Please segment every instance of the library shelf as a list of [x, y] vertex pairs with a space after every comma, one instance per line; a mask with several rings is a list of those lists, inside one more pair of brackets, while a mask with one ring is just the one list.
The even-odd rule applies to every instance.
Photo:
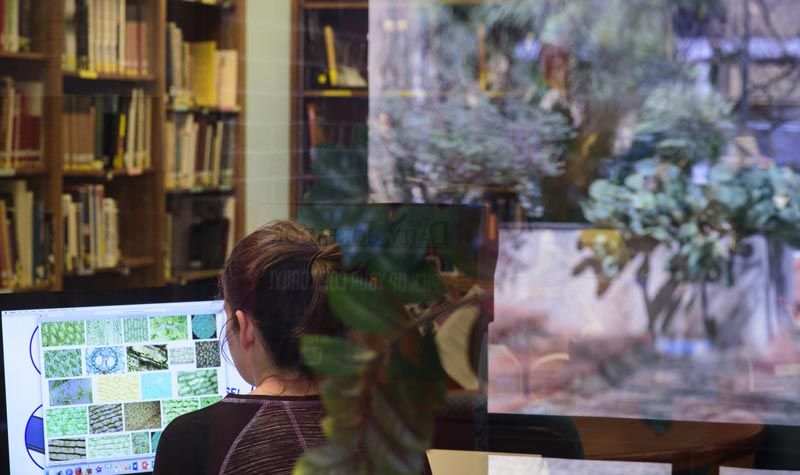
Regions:
[[117, 265], [118, 266], [95, 269], [85, 273], [71, 272], [64, 272], [64, 278], [72, 278], [91, 277], [106, 274], [116, 274], [124, 276], [129, 275], [132, 270], [148, 268], [156, 264], [156, 259], [149, 256], [144, 256], [140, 257], [122, 257]]
[[195, 105], [189, 106], [167, 105], [167, 111], [173, 113], [192, 113], [204, 115], [214, 115], [212, 114], [229, 115], [238, 114], [242, 111], [240, 107], [230, 108], [224, 108], [204, 106], [197, 106]]
[[131, 75], [125, 74], [103, 73], [85, 70], [79, 71], [63, 71], [64, 80], [83, 81], [108, 81], [128, 83], [137, 83], [141, 82], [146, 83], [153, 82], [157, 79], [152, 75]]
[[45, 62], [48, 58], [45, 54], [37, 52], [20, 52], [16, 53], [8, 52], [0, 52], [0, 61], [15, 61], [38, 62]]
[[102, 169], [98, 170], [80, 169], [64, 169], [63, 174], [64, 178], [78, 178], [76, 179], [87, 178], [102, 179], [107, 181], [111, 181], [115, 178], [130, 177], [153, 174], [155, 170], [151, 169], [135, 170], [133, 171], [125, 169]]
[[35, 284], [26, 286], [15, 287], [10, 289], [0, 289], [0, 293], [22, 293], [39, 292], [43, 292], [48, 291], [52, 289], [52, 282], [43, 282]]
[[47, 173], [47, 168], [43, 165], [29, 165], [31, 166], [14, 167], [10, 167], [0, 168], [0, 178], [6, 177], [10, 177], [31, 176], [43, 175]]
[[118, 266], [118, 267], [124, 269], [135, 269], [149, 267], [155, 264], [156, 260], [152, 257], [148, 256], [132, 257], [122, 257]]
[[230, 194], [236, 190], [231, 186], [207, 187], [197, 186], [186, 188], [167, 188], [166, 192], [171, 195], [181, 195], [188, 194], [192, 195], [201, 194], [211, 195], [218, 194]]

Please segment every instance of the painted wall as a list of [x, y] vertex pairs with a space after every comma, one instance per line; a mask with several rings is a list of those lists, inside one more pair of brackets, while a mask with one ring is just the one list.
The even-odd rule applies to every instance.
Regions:
[[291, 0], [248, 0], [246, 7], [246, 86], [247, 92], [246, 123], [246, 220], [245, 231], [249, 232], [267, 220], [288, 217], [290, 146], [289, 142], [290, 84]]

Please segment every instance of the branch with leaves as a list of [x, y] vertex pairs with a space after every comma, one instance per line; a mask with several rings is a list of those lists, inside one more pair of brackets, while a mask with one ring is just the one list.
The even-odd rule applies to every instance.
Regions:
[[342, 245], [346, 266], [359, 272], [328, 276], [327, 293], [331, 308], [352, 331], [348, 339], [323, 336], [305, 336], [300, 343], [304, 360], [323, 380], [319, 390], [328, 414], [322, 426], [329, 443], [306, 453], [297, 464], [294, 474], [420, 474], [423, 466], [425, 451], [432, 446], [435, 413], [443, 407], [448, 376], [436, 336], [439, 323], [465, 307], [484, 308], [482, 297], [460, 297], [444, 285], [427, 258], [431, 252], [455, 264], [465, 277], [480, 281], [489, 278], [494, 269], [493, 260], [488, 266], [480, 256], [486, 251], [480, 225], [482, 208], [377, 205], [361, 207], [306, 207], [301, 210], [301, 219], [314, 229], [335, 229], [330, 235]]

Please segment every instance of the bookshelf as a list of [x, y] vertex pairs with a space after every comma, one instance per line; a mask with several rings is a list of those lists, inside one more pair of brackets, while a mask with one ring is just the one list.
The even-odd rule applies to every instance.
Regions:
[[[176, 270], [170, 267], [172, 249], [185, 245], [177, 240], [189, 238], [168, 233], [172, 195], [225, 198], [230, 222], [227, 238], [232, 242], [242, 236], [244, 227], [244, 61], [244, 0], [209, 1], [163, 0], [7, 0], [3, 3], [19, 21], [0, 25], [3, 34], [0, 43], [0, 217], [0, 292], [13, 292], [110, 287], [157, 286], [190, 281], [172, 278]], [[181, 113], [197, 117], [224, 117], [229, 125], [227, 154], [229, 169], [224, 186], [208, 183], [178, 191], [167, 186], [168, 123]], [[168, 26], [173, 23], [187, 32], [186, 40], [213, 42], [221, 49], [236, 52], [224, 70], [236, 70], [227, 78], [227, 105], [185, 103], [177, 108], [169, 85]], [[211, 276], [218, 268], [201, 268], [189, 270]], [[23, 254], [31, 252], [24, 267], [26, 278], [19, 272]], [[35, 238], [32, 253], [24, 243], [31, 234]], [[26, 205], [34, 208], [33, 219], [25, 216]], [[6, 139], [5, 123], [12, 124]]]
[[[321, 188], [320, 179], [325, 173], [321, 171], [323, 160], [316, 151], [321, 146], [336, 147], [338, 151], [346, 155], [357, 148], [366, 154], [366, 129], [370, 91], [367, 81], [367, 40], [369, 17], [369, 1], [349, 1], [341, 2], [293, 0], [292, 5], [292, 42], [291, 49], [293, 61], [291, 76], [292, 89], [290, 142], [291, 150], [290, 214], [296, 217], [298, 204], [313, 201], [314, 187]], [[360, 177], [366, 178], [366, 161], [352, 169], [356, 180]]]

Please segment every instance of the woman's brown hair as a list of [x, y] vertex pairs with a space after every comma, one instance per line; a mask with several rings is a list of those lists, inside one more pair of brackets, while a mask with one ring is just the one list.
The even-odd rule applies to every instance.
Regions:
[[[292, 221], [279, 220], [268, 222], [244, 238], [235, 245], [227, 261], [220, 280], [221, 293], [230, 311], [244, 310], [253, 316], [263, 342], [278, 368], [296, 372], [305, 377], [312, 377], [312, 372], [301, 360], [299, 345], [300, 336], [308, 334], [342, 335], [345, 327], [327, 306], [325, 283], [329, 273], [341, 270], [341, 253], [337, 245], [321, 245], [306, 228]], [[235, 319], [228, 323], [237, 325]]]

